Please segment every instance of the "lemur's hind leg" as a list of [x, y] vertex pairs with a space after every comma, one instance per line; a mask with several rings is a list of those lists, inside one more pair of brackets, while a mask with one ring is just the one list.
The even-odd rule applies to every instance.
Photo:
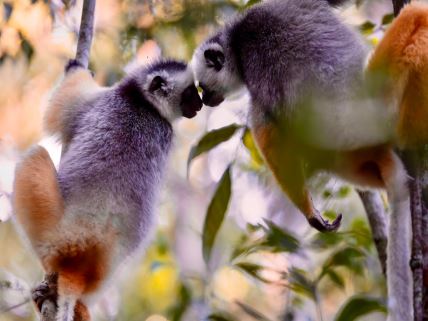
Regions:
[[23, 227], [35, 250], [37, 251], [37, 244], [45, 239], [47, 233], [55, 229], [64, 212], [64, 208], [63, 201], [58, 182], [56, 169], [47, 151], [42, 146], [36, 146], [30, 150], [20, 163], [16, 166], [14, 186], [13, 205], [15, 214], [19, 222]]
[[57, 286], [58, 274], [56, 273], [46, 274], [44, 280], [31, 291], [33, 301], [37, 307], [38, 311], [42, 314], [42, 307], [46, 300], [51, 301], [54, 305], [56, 311], [57, 307], [57, 298], [58, 300]]
[[311, 226], [322, 232], [337, 230], [340, 226], [342, 215], [340, 215], [331, 223], [324, 219], [314, 206], [309, 192], [306, 187], [305, 183], [308, 178], [306, 176], [304, 159], [299, 154], [298, 149], [293, 142], [293, 139], [288, 139], [287, 135], [284, 135], [276, 125], [266, 124], [262, 126], [255, 125], [252, 130], [258, 146], [265, 160], [283, 191], [305, 216]]
[[[36, 287], [32, 291], [32, 298], [37, 307], [38, 311], [41, 313], [46, 312], [41, 310], [46, 301], [50, 301], [52, 303], [54, 311], [50, 311], [47, 313], [53, 313], [55, 316], [58, 309], [57, 299], [58, 300], [58, 273], [51, 273], [46, 275], [44, 280]], [[78, 300], [74, 309], [74, 321], [90, 321], [90, 317], [88, 309], [85, 304]]]

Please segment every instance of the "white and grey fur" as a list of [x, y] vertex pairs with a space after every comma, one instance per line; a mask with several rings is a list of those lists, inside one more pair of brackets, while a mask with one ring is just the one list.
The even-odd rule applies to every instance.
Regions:
[[[288, 126], [306, 124], [305, 130], [296, 130], [304, 144], [313, 144], [316, 148], [336, 150], [347, 150], [390, 143], [393, 139], [393, 126], [397, 108], [390, 108], [391, 114], [365, 91], [364, 67], [367, 60], [368, 49], [360, 34], [340, 21], [328, 4], [336, 5], [341, 1], [313, 0], [270, 0], [254, 6], [228, 23], [213, 36], [204, 42], [196, 49], [191, 63], [197, 80], [203, 90], [203, 103], [209, 106], [216, 106], [240, 87], [244, 87], [249, 91], [251, 99], [250, 114], [250, 127], [262, 126], [276, 119], [285, 120]], [[412, 321], [411, 281], [409, 264], [410, 254], [410, 211], [406, 172], [397, 157], [400, 168], [390, 185], [395, 190], [387, 190], [394, 209], [390, 221], [388, 253], [388, 293], [390, 306], [389, 321]]]
[[[53, 95], [52, 104], [59, 104], [66, 113], [67, 123], [60, 134], [65, 146], [58, 172], [59, 187], [64, 200], [65, 210], [59, 225], [42, 244], [37, 244], [35, 249], [41, 258], [50, 257], [57, 255], [67, 256], [66, 248], [84, 248], [89, 243], [103, 242], [113, 233], [106, 264], [108, 278], [127, 257], [134, 253], [146, 243], [153, 223], [154, 209], [161, 180], [163, 175], [173, 136], [172, 121], [181, 116], [192, 118], [201, 109], [202, 103], [194, 83], [193, 72], [184, 63], [167, 60], [162, 60], [151, 65], [137, 69], [113, 87], [109, 88], [93, 86], [90, 92], [82, 91], [82, 95], [71, 102], [58, 97], [61, 93]], [[74, 303], [79, 298], [84, 304], [94, 293], [85, 294], [77, 298], [72, 294], [68, 297], [60, 297], [57, 320], [72, 320]], [[82, 69], [74, 63], [70, 63], [65, 78]]]

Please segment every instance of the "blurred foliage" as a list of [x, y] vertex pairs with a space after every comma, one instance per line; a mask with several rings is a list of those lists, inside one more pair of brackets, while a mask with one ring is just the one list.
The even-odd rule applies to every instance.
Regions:
[[[332, 184], [322, 178], [314, 183], [314, 192], [325, 207], [324, 216], [336, 217], [339, 206], [347, 211], [347, 220], [339, 233], [319, 234], [303, 226], [297, 229], [291, 216], [277, 218], [269, 206], [267, 217], [263, 217], [255, 224], [240, 220], [236, 204], [240, 196], [238, 189], [243, 185], [245, 190], [276, 190], [243, 116], [243, 121], [232, 120], [205, 132], [205, 120], [177, 126], [177, 146], [183, 146], [172, 159], [173, 177], [167, 187], [168, 202], [161, 205], [160, 227], [143, 260], [135, 263], [131, 273], [124, 273], [123, 288], [109, 290], [94, 309], [94, 320], [126, 320], [173, 321], [212, 320], [217, 321], [276, 320], [280, 321], [323, 320], [349, 321], [373, 312], [384, 312], [385, 286], [369, 228], [353, 189], [341, 182]], [[65, 61], [73, 55], [78, 28], [81, 1], [0, 0], [0, 148], [0, 191], [9, 196], [11, 191], [4, 177], [13, 175], [6, 163], [17, 160], [19, 153], [42, 138], [42, 115], [52, 88], [61, 75]], [[114, 83], [135, 63], [144, 63], [161, 54], [189, 61], [195, 46], [236, 13], [259, 2], [255, 0], [148, 0], [104, 0], [97, 3], [96, 30], [90, 65], [100, 83], [107, 85]], [[0, 224], [0, 241], [2, 253], [0, 260], [0, 321], [34, 319], [33, 307], [28, 303], [29, 288], [41, 279], [41, 270], [36, 260], [22, 245], [10, 221]], [[356, 20], [355, 24], [374, 46], [393, 16], [385, 11], [376, 22], [362, 10], [370, 1], [356, 0], [357, 7], [350, 13]], [[217, 153], [224, 165], [215, 176], [210, 164]], [[180, 239], [195, 233], [200, 244], [181, 243]], [[179, 203], [185, 203], [180, 214], [192, 224], [180, 229]], [[189, 182], [177, 167], [187, 168], [193, 164]], [[245, 174], [254, 185], [248, 185], [239, 181]], [[0, 203], [0, 220], [8, 216]], [[383, 320], [382, 316], [369, 315], [366, 320]], [[258, 209], [255, 199], [251, 206]], [[202, 138], [195, 143], [195, 135]]]

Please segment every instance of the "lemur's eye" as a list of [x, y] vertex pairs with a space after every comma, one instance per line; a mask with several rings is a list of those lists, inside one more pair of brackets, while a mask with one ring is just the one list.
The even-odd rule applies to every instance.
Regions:
[[225, 62], [225, 57], [223, 53], [221, 51], [213, 49], [206, 49], [204, 53], [205, 61], [208, 68], [212, 68], [216, 70], [216, 71], [220, 71], [222, 69]]
[[154, 77], [150, 84], [149, 89], [149, 91], [153, 93], [154, 92], [158, 90], [165, 90], [166, 83], [165, 78], [164, 80], [161, 76], [157, 76], [155, 77]]

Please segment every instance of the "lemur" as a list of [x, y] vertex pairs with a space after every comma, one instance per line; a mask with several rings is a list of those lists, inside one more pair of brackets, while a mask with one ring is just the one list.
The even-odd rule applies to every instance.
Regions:
[[192, 66], [203, 93], [202, 100], [207, 106], [218, 106], [229, 94], [245, 87], [250, 95], [249, 124], [258, 147], [281, 188], [313, 227], [321, 231], [334, 231], [340, 226], [341, 214], [331, 223], [323, 219], [314, 206], [307, 188], [307, 181], [317, 173], [326, 172], [340, 177], [360, 187], [386, 189], [393, 212], [390, 219], [388, 246], [387, 276], [389, 305], [389, 321], [412, 321], [412, 282], [409, 264], [410, 258], [410, 205], [406, 171], [401, 161], [392, 149], [397, 146], [406, 147], [428, 143], [428, 76], [428, 6], [418, 3], [407, 5], [390, 27], [367, 64], [369, 51], [361, 35], [339, 19], [330, 6], [339, 2], [328, 0], [269, 0], [253, 6], [228, 23], [196, 49], [192, 59]]
[[[58, 273], [58, 321], [90, 321], [87, 303], [111, 277], [121, 263], [145, 244], [153, 223], [153, 214], [159, 188], [173, 137], [172, 121], [181, 116], [193, 118], [203, 105], [194, 82], [193, 71], [184, 63], [171, 60], [162, 60], [147, 66], [139, 68], [111, 88], [101, 87], [94, 80], [90, 72], [73, 60], [67, 65], [65, 77], [54, 93], [46, 113], [45, 122], [47, 131], [52, 134], [59, 134], [64, 150], [57, 172], [46, 150], [40, 146], [35, 147], [25, 156], [16, 169], [13, 198], [14, 211], [18, 221], [43, 265], [45, 273]], [[43, 295], [50, 293], [49, 289], [40, 289], [40, 298], [35, 298], [40, 308], [43, 303]]]

